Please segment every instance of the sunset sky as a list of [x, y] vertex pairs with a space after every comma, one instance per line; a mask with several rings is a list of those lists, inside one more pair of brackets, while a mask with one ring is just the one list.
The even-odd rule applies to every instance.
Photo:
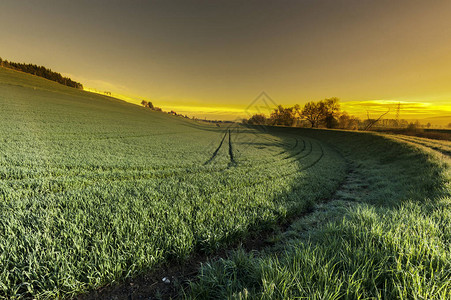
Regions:
[[367, 111], [375, 115], [402, 102], [401, 118], [409, 119], [451, 115], [451, 1], [381, 0], [331, 1], [311, 0], [287, 1], [118, 1], [114, 0], [68, 1], [2, 0], [0, 6], [0, 57], [7, 60], [44, 65], [83, 83], [85, 87], [137, 99], [150, 99], [155, 105], [201, 117], [231, 119], [244, 114], [244, 110], [263, 90], [278, 104], [289, 105], [332, 97], [340, 97], [344, 109], [363, 118]]

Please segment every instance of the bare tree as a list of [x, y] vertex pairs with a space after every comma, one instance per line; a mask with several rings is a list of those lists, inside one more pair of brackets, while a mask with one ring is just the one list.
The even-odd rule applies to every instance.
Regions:
[[321, 109], [319, 106], [319, 104], [312, 101], [311, 101], [307, 103], [306, 103], [303, 108], [301, 112], [301, 115], [307, 120], [311, 123], [312, 128], [314, 127], [318, 127], [318, 124], [322, 114], [321, 113]]
[[292, 126], [295, 124], [297, 111], [296, 110], [296, 106], [292, 107], [285, 108], [281, 105], [280, 105], [271, 113], [270, 120], [273, 125], [277, 125]]
[[339, 99], [334, 97], [335, 98], [327, 98], [316, 103], [312, 101], [307, 103], [303, 108], [301, 112], [302, 116], [311, 123], [312, 127], [318, 127], [321, 122], [325, 123], [326, 127], [331, 128], [338, 123], [336, 119], [338, 116], [340, 109]]
[[338, 126], [338, 121], [337, 119], [340, 109], [339, 99], [335, 97], [331, 98], [327, 98], [324, 100], [319, 102], [322, 110], [323, 118], [323, 120], [327, 128], [332, 128]]
[[257, 125], [265, 125], [267, 121], [267, 119], [265, 115], [263, 114], [254, 114], [247, 122], [248, 124]]

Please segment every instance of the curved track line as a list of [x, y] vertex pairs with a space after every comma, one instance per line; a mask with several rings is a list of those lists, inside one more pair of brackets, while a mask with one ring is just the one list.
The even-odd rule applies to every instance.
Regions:
[[[285, 159], [293, 158], [299, 155], [304, 152], [306, 148], [306, 144], [304, 140], [303, 139], [304, 144], [303, 145], [303, 149], [300, 151], [292, 155], [290, 155], [284, 158]], [[311, 141], [308, 141], [308, 142], [310, 146], [310, 150], [305, 154], [300, 157], [296, 158], [298, 160], [303, 158], [311, 154], [312, 150], [313, 150], [313, 146]]]
[[233, 149], [231, 138], [231, 132], [230, 130], [228, 131], [229, 137], [229, 153], [230, 159], [232, 164], [236, 164], [236, 162], [234, 158]]
[[322, 147], [320, 142], [318, 142], [318, 146], [320, 147], [321, 153], [319, 157], [309, 165], [308, 165], [304, 167], [299, 170], [300, 171], [306, 170], [312, 167], [318, 163], [323, 157], [324, 156], [324, 152], [323, 147]]
[[220, 149], [224, 141], [227, 134], [227, 132], [226, 132], [223, 137], [219, 145], [212, 155], [210, 159], [205, 162], [204, 165], [206, 165], [212, 161], [213, 161]]
[[432, 141], [431, 142], [418, 139], [401, 136], [396, 136], [395, 139], [405, 142], [411, 143], [415, 145], [419, 145], [430, 149], [440, 153], [446, 156], [451, 156], [451, 147], [443, 143]]

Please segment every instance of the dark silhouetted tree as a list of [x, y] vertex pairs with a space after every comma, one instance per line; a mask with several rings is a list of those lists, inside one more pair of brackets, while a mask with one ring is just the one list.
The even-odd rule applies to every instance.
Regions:
[[337, 118], [340, 112], [340, 108], [339, 99], [334, 97], [335, 98], [327, 98], [318, 102], [309, 101], [302, 109], [301, 112], [301, 116], [310, 122], [312, 127], [317, 127], [321, 124], [323, 124], [328, 128], [333, 128], [338, 126], [338, 122]]
[[265, 125], [267, 123], [267, 119], [265, 115], [263, 114], [255, 114], [248, 120], [247, 121], [248, 124], [255, 125]]
[[359, 125], [361, 122], [362, 121], [358, 118], [353, 116], [351, 116], [346, 112], [344, 112], [337, 118], [338, 122], [338, 127], [342, 129], [350, 129], [354, 130], [358, 129]]
[[322, 117], [322, 110], [318, 103], [316, 103], [312, 101], [311, 101], [304, 105], [304, 106], [301, 111], [301, 116], [303, 117], [311, 123], [311, 127], [314, 128], [314, 127], [318, 127], [318, 124]]
[[295, 107], [291, 107], [285, 108], [281, 105], [279, 105], [271, 114], [270, 119], [270, 123], [273, 125], [292, 126], [296, 124], [297, 117], [297, 110], [300, 110], [298, 105], [296, 111], [296, 105]]
[[328, 98], [319, 102], [321, 112], [322, 116], [322, 120], [327, 128], [335, 128], [338, 126], [338, 122], [336, 118], [338, 116], [340, 109], [339, 99], [335, 97], [331, 98]]

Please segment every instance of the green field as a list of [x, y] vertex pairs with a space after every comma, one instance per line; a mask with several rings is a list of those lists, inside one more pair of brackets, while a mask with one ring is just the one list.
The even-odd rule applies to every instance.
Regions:
[[451, 199], [449, 145], [443, 144], [439, 147], [437, 142], [414, 138], [405, 143], [406, 137], [398, 138], [356, 133], [323, 131], [292, 130], [306, 136], [314, 136], [335, 145], [348, 161], [350, 171], [345, 180], [328, 202], [315, 205], [312, 213], [298, 219], [286, 230], [271, 238], [274, 244], [258, 252], [235, 251], [226, 258], [212, 261], [203, 265], [200, 273], [187, 291], [188, 298], [195, 299], [451, 299]]
[[181, 295], [194, 298], [276, 298], [315, 297], [319, 299], [340, 298], [446, 298], [451, 295], [450, 196], [449, 144], [414, 138], [409, 140], [364, 133], [281, 128], [218, 127], [153, 111], [117, 100], [73, 89], [36, 77], [0, 68], [0, 298], [60, 298], [73, 296], [153, 270], [164, 262], [178, 263], [188, 259], [195, 253], [213, 253], [253, 233], [270, 229], [279, 223], [316, 208], [312, 213], [292, 224], [289, 230], [273, 237], [277, 241], [274, 246], [260, 253], [235, 252], [229, 258], [205, 263], [201, 273]]

